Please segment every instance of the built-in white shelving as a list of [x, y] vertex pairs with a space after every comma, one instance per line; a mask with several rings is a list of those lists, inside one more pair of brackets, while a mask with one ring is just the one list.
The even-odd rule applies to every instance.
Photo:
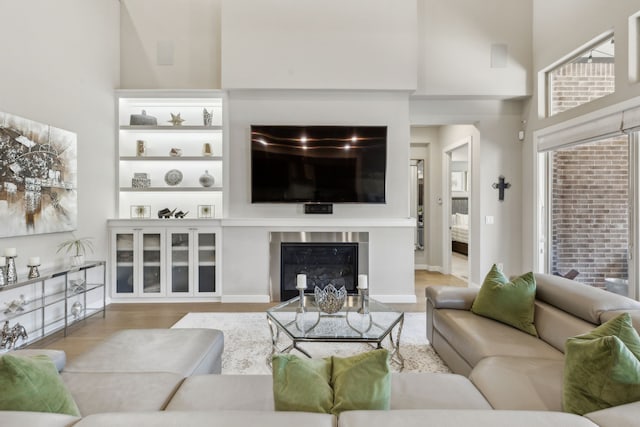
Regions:
[[[122, 219], [146, 219], [158, 217], [158, 211], [165, 209], [177, 212], [187, 212], [186, 218], [220, 218], [223, 214], [224, 171], [225, 96], [223, 91], [205, 90], [171, 91], [163, 90], [118, 90], [117, 95], [118, 121], [118, 160], [117, 187], [118, 217]], [[157, 124], [132, 124], [132, 116], [146, 115], [148, 119], [154, 118]], [[206, 174], [213, 176], [213, 185], [206, 187], [201, 184], [201, 177]], [[177, 183], [167, 178], [170, 171], [178, 171], [181, 176]], [[211, 123], [205, 123], [204, 110], [212, 114]], [[170, 121], [179, 114], [182, 121], [178, 126]], [[142, 186], [139, 179], [134, 183], [134, 176], [149, 178]]]

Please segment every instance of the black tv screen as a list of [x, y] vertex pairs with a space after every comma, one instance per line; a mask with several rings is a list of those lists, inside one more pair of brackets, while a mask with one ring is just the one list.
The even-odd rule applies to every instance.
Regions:
[[251, 203], [291, 203], [314, 202], [347, 203], [385, 203], [386, 146], [387, 134], [387, 126], [281, 126], [251, 125]]

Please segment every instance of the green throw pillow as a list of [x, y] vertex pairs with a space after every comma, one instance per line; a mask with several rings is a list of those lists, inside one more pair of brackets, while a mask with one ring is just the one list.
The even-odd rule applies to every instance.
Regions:
[[48, 412], [80, 416], [79, 410], [72, 396], [62, 381], [52, 360], [46, 356], [21, 357], [5, 354], [0, 359], [0, 410], [43, 412]]
[[598, 327], [589, 333], [568, 339], [565, 346], [564, 382], [563, 389], [563, 410], [580, 415], [599, 410], [640, 400], [640, 338], [632, 325], [631, 319], [628, 313], [623, 313]]
[[536, 285], [533, 273], [529, 272], [517, 278], [510, 282], [502, 272], [494, 264], [485, 279], [472, 305], [471, 311], [475, 314], [501, 322], [514, 327], [534, 336], [538, 336], [534, 323]]
[[333, 391], [330, 384], [332, 366], [330, 358], [324, 359], [314, 359], [302, 358], [288, 354], [273, 355], [272, 362], [273, 390], [276, 411], [302, 411], [309, 412], [330, 413], [333, 403]]
[[334, 393], [332, 413], [336, 414], [349, 410], [388, 410], [390, 406], [391, 376], [389, 365], [389, 352], [385, 349], [380, 349], [344, 358], [332, 356], [333, 363], [332, 384]]

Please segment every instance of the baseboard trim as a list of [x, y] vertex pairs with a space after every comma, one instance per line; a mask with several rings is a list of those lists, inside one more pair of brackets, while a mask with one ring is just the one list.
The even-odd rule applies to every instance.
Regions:
[[223, 295], [221, 299], [221, 303], [267, 303], [271, 302], [269, 295]]

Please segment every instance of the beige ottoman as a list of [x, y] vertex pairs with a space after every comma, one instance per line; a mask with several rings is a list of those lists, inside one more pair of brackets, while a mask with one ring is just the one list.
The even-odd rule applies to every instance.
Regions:
[[219, 374], [221, 370], [221, 359], [224, 346], [223, 334], [220, 330], [206, 329], [134, 329], [117, 332], [90, 350], [68, 363], [64, 370], [66, 372], [86, 372], [100, 373], [159, 372], [174, 373], [185, 377], [195, 374]]

